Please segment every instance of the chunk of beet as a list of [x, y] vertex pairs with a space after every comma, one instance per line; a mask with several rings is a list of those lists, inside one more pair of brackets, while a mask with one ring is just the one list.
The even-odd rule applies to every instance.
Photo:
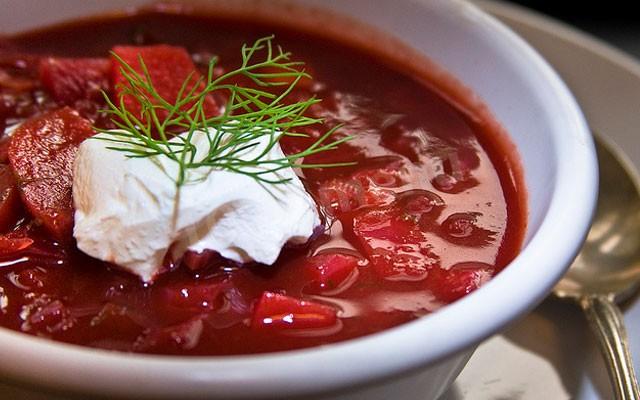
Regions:
[[353, 219], [353, 232], [358, 239], [366, 255], [370, 260], [375, 271], [380, 277], [389, 280], [417, 281], [426, 278], [429, 270], [435, 266], [439, 260], [431, 251], [415, 219], [405, 214], [398, 204], [394, 202], [392, 206], [361, 210]]
[[34, 242], [33, 240], [27, 237], [20, 237], [0, 236], [0, 256], [9, 255], [17, 253], [23, 251], [31, 246]]
[[319, 201], [326, 211], [335, 216], [356, 210], [365, 206], [376, 206], [387, 205], [393, 202], [396, 194], [389, 188], [396, 188], [405, 183], [402, 178], [403, 165], [401, 161], [395, 161], [379, 166], [361, 169], [347, 177], [335, 178], [321, 183], [317, 190]]
[[73, 163], [80, 143], [94, 134], [90, 122], [83, 118], [75, 111], [68, 107], [29, 119], [14, 132], [9, 148], [9, 162], [17, 179], [22, 200], [28, 211], [58, 240], [65, 241], [71, 239], [73, 224], [72, 187]]
[[102, 58], [61, 58], [49, 57], [41, 60], [39, 66], [39, 74], [41, 82], [54, 99], [60, 104], [72, 106], [81, 101], [102, 102], [102, 91], [108, 91], [110, 83], [111, 60]]
[[20, 215], [21, 206], [19, 192], [13, 172], [9, 166], [0, 164], [0, 232], [4, 232], [16, 223]]
[[401, 210], [394, 206], [375, 208], [365, 210], [357, 214], [354, 220], [354, 231], [359, 238], [368, 244], [376, 247], [376, 240], [381, 244], [387, 242], [397, 244], [418, 243], [421, 238], [416, 230], [416, 225], [414, 220], [404, 217]]
[[428, 281], [428, 286], [437, 298], [446, 303], [450, 303], [459, 299], [477, 289], [490, 280], [494, 273], [494, 269], [491, 265], [478, 262], [465, 262], [454, 265], [451, 269], [447, 270], [436, 268], [429, 273]]
[[306, 274], [311, 281], [313, 289], [321, 291], [332, 290], [337, 288], [356, 273], [360, 259], [352, 255], [336, 253], [326, 253], [311, 257], [305, 262]]
[[228, 282], [224, 281], [204, 282], [196, 282], [166, 285], [156, 289], [155, 301], [166, 319], [172, 321], [179, 321], [200, 314], [206, 313], [217, 309], [222, 303], [221, 295], [229, 286]]
[[337, 311], [332, 307], [314, 302], [299, 299], [280, 294], [269, 292], [264, 292], [255, 307], [251, 325], [252, 329], [274, 329], [278, 330], [299, 329], [311, 329], [326, 328], [334, 326], [337, 321]]
[[[191, 83], [183, 94], [188, 93], [194, 86], [197, 81], [201, 76], [198, 72], [189, 54], [184, 48], [165, 45], [157, 45], [153, 46], [115, 46], [112, 51], [123, 61], [131, 67], [139, 74], [143, 75], [143, 68], [140, 62], [140, 57], [148, 71], [152, 85], [160, 96], [171, 104], [175, 104], [184, 82], [189, 78]], [[142, 111], [140, 103], [132, 96], [126, 93], [128, 82], [123, 73], [122, 65], [114, 57], [112, 69], [112, 78], [115, 89], [117, 103], [122, 98], [126, 108], [135, 115], [141, 115]], [[207, 96], [204, 105], [204, 111], [207, 116], [214, 116], [220, 114], [220, 109], [211, 96]], [[167, 117], [168, 113], [161, 111], [157, 113], [161, 120]], [[200, 83], [195, 93], [201, 92], [204, 88], [204, 83]], [[189, 109], [193, 103], [184, 106], [183, 111]]]

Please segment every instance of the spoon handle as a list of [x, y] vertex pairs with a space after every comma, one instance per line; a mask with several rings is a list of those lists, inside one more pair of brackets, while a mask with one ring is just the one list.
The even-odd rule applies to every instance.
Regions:
[[597, 334], [602, 352], [608, 365], [609, 375], [616, 394], [616, 399], [623, 400], [636, 400], [640, 399], [638, 384], [628, 346], [628, 341], [622, 314], [611, 296], [599, 295], [583, 297], [580, 302], [592, 329]]

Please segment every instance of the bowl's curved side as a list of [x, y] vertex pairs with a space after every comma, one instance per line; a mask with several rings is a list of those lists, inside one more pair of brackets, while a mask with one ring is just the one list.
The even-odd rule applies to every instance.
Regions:
[[314, 393], [334, 392], [424, 368], [469, 348], [536, 304], [561, 276], [577, 252], [587, 231], [595, 202], [597, 182], [597, 165], [591, 137], [576, 102], [559, 78], [534, 50], [500, 23], [467, 3], [456, 0], [409, 0], [392, 2], [299, 0], [300, 4], [329, 9], [351, 16], [400, 38], [410, 46], [425, 54], [461, 80], [483, 99], [511, 136], [522, 157], [529, 194], [529, 228], [524, 249], [519, 257], [496, 278], [480, 290], [430, 316], [378, 334], [326, 347], [259, 356], [192, 358], [145, 356], [101, 352], [47, 341], [0, 329], [0, 350], [3, 355], [0, 374], [15, 380], [80, 392], [119, 396], [127, 395], [170, 398], [206, 397], [223, 399], [303, 396]]

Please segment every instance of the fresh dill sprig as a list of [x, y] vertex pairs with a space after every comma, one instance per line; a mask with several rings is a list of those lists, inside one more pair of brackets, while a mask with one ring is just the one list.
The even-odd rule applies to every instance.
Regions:
[[[114, 53], [125, 81], [120, 87], [121, 95], [117, 103], [104, 94], [109, 109], [104, 110], [118, 129], [96, 129], [103, 134], [96, 138], [110, 142], [109, 149], [124, 152], [129, 158], [165, 157], [178, 164], [178, 176], [173, 178], [178, 188], [189, 181], [188, 169], [205, 167], [229, 171], [249, 176], [262, 183], [277, 184], [289, 182], [273, 173], [286, 168], [321, 168], [354, 165], [352, 163], [308, 164], [301, 162], [305, 157], [334, 149], [352, 138], [348, 136], [333, 140], [333, 136], [339, 126], [330, 129], [303, 151], [276, 159], [266, 157], [283, 136], [309, 136], [296, 130], [301, 127], [322, 123], [323, 119], [313, 118], [305, 115], [309, 107], [321, 101], [315, 97], [294, 103], [284, 101], [301, 79], [311, 77], [304, 71], [302, 62], [292, 61], [291, 54], [272, 44], [274, 36], [258, 39], [252, 46], [244, 45], [241, 50], [242, 62], [239, 68], [218, 76], [213, 75], [218, 59], [214, 57], [209, 61], [207, 77], [196, 77], [193, 73], [183, 82], [175, 103], [163, 98], [154, 87], [151, 77], [142, 57], [138, 57], [142, 73], [137, 71]], [[216, 91], [227, 91], [228, 101], [221, 116], [208, 117], [205, 111], [206, 97]], [[198, 154], [192, 139], [199, 133], [207, 134], [209, 149], [207, 154]], [[245, 160], [242, 155], [264, 142], [268, 143], [254, 157]], [[125, 96], [133, 98], [140, 106], [140, 112], [126, 109]], [[247, 77], [256, 87], [246, 87], [233, 83], [232, 78]], [[181, 136], [174, 132], [185, 132]]]

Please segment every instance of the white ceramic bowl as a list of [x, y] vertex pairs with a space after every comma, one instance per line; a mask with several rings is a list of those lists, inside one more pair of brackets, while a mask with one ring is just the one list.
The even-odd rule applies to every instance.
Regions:
[[[61, 344], [0, 329], [0, 378], [52, 390], [110, 396], [127, 396], [159, 398], [258, 399], [282, 399], [294, 397], [320, 399], [432, 399], [443, 393], [461, 370], [477, 344], [540, 301], [563, 273], [574, 257], [588, 228], [594, 204], [597, 182], [597, 165], [591, 137], [574, 99], [550, 67], [525, 43], [505, 27], [473, 6], [457, 0], [401, 0], [391, 1], [349, 0], [300, 0], [293, 3], [333, 10], [399, 38], [418, 52], [424, 54], [458, 78], [484, 101], [507, 131], [521, 156], [528, 190], [529, 214], [525, 246], [521, 253], [503, 272], [481, 289], [432, 315], [374, 335], [320, 348], [255, 356], [188, 358], [133, 355], [105, 352]], [[127, 0], [107, 2], [25, 0], [6, 4], [0, 19], [0, 31], [16, 31], [67, 18], [147, 2]], [[267, 1], [251, 2], [243, 1], [241, 6], [267, 6]], [[317, 19], [318, 24], [330, 26], [325, 20]]]

